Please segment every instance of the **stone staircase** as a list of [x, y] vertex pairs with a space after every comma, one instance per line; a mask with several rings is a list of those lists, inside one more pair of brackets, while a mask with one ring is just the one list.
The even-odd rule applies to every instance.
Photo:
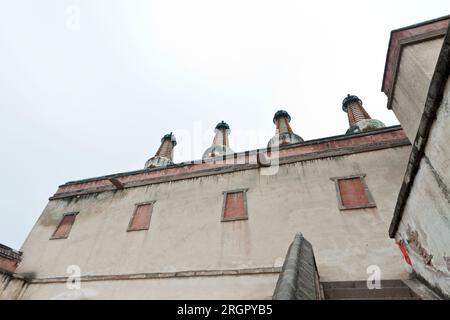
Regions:
[[399, 280], [385, 280], [381, 282], [381, 289], [368, 289], [366, 281], [355, 281], [333, 282], [322, 282], [321, 285], [324, 300], [421, 300], [425, 298], [421, 293], [411, 288], [416, 285], [420, 286], [420, 284], [413, 283], [410, 288], [405, 281]]
[[397, 280], [382, 280], [380, 289], [368, 289], [366, 281], [353, 281], [325, 282], [321, 281], [317, 267], [312, 246], [310, 242], [304, 238], [302, 234], [298, 233], [295, 237], [289, 248], [272, 297], [273, 300], [439, 300], [444, 299], [412, 273], [409, 279]]

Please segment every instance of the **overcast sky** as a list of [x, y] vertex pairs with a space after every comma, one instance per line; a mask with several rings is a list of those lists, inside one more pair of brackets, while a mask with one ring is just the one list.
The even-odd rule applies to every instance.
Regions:
[[450, 14], [450, 0], [405, 1], [314, 1], [182, 0], [178, 1], [48, 0], [0, 0], [0, 148], [1, 152], [0, 243], [19, 249], [36, 220], [59, 185], [69, 181], [144, 168], [145, 161], [155, 153], [164, 134], [173, 131], [178, 139], [174, 162], [198, 159], [213, 140], [215, 124], [224, 119], [231, 127], [230, 145], [236, 152], [263, 147], [274, 134], [273, 115], [279, 108], [291, 113], [293, 130], [306, 140], [342, 134], [348, 129], [347, 116], [341, 109], [341, 102], [347, 93], [359, 95], [371, 116], [391, 126], [398, 123], [392, 112], [387, 110], [385, 95], [380, 91], [390, 30]]

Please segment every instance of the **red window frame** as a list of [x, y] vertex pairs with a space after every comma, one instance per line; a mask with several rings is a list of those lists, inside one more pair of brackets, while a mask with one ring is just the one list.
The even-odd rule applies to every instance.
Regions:
[[[337, 195], [338, 204], [340, 210], [349, 210], [369, 208], [375, 208], [376, 204], [365, 181], [366, 174], [361, 174], [359, 175], [354, 175], [342, 177], [334, 178], [330, 179], [335, 182], [335, 186]], [[346, 195], [342, 193], [345, 189], [351, 187], [352, 182], [356, 188], [360, 188], [355, 192], [358, 193], [364, 192], [363, 196], [359, 195], [359, 200], [357, 195], [353, 195], [355, 196], [346, 199]], [[349, 185], [344, 185], [345, 181], [347, 181]], [[354, 183], [359, 181], [359, 186]]]
[[[138, 231], [149, 230], [152, 216], [154, 207], [155, 200], [151, 202], [139, 203], [135, 205], [135, 210], [134, 208], [133, 214], [129, 222], [127, 230], [129, 232], [134, 231]], [[139, 224], [136, 220], [138, 219], [142, 219], [144, 223]], [[148, 215], [146, 216], [140, 217], [140, 215]], [[145, 211], [147, 208], [148, 212]]]
[[[234, 221], [243, 220], [248, 220], [248, 212], [247, 197], [247, 193], [248, 189], [238, 189], [236, 190], [232, 190], [223, 192], [222, 218], [221, 219], [222, 222]], [[241, 211], [236, 214], [232, 213], [234, 212], [229, 212], [229, 210], [233, 210], [228, 206], [232, 205], [231, 201], [236, 201], [236, 199], [232, 199], [232, 197], [235, 197], [235, 194], [239, 194], [239, 201], [242, 201], [242, 207], [237, 209]], [[241, 204], [238, 205], [241, 206]]]
[[50, 239], [50, 240], [63, 239], [67, 239], [69, 236], [76, 219], [78, 212], [73, 212], [69, 213], [65, 213], [59, 223], [57, 227], [53, 233]]

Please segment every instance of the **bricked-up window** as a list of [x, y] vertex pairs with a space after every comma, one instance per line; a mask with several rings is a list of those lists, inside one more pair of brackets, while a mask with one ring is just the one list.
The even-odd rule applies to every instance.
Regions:
[[223, 222], [227, 221], [231, 221], [242, 220], [248, 219], [246, 194], [247, 189], [241, 189], [239, 190], [228, 191], [224, 192], [224, 196], [222, 214], [222, 220]]
[[68, 238], [70, 232], [75, 221], [76, 217], [78, 213], [76, 212], [74, 213], [68, 213], [64, 214], [64, 215], [55, 231], [50, 239], [64, 239]]
[[137, 204], [135, 208], [134, 212], [129, 224], [127, 231], [135, 231], [148, 230], [150, 225], [150, 222], [154, 204], [154, 202], [148, 202], [150, 203], [145, 203]]
[[336, 188], [339, 207], [342, 210], [347, 210], [363, 208], [368, 208], [377, 207], [365, 182], [364, 175], [356, 175], [352, 176], [337, 178], [333, 178]]

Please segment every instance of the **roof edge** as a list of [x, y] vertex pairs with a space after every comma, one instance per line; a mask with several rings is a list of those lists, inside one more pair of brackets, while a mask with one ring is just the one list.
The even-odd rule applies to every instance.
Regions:
[[448, 15], [447, 15], [432, 19], [417, 23], [407, 26], [392, 30], [392, 32], [404, 31], [405, 30], [420, 27], [425, 25], [430, 24], [441, 21], [450, 19], [450, 14]]
[[[224, 157], [220, 156], [219, 157], [211, 158], [206, 161], [202, 159], [178, 163], [159, 168], [143, 169], [123, 172], [107, 175], [70, 181], [58, 186], [60, 187], [83, 183], [120, 177], [156, 171], [161, 171], [170, 168], [182, 167], [189, 165], [211, 162], [222, 159]], [[279, 149], [284, 150], [294, 148], [301, 146], [317, 144], [329, 141], [344, 140], [357, 137], [380, 134], [392, 131], [403, 130], [400, 124], [366, 132], [351, 134], [345, 134], [315, 139], [293, 144], [280, 146]], [[256, 149], [239, 152], [234, 152], [234, 157], [242, 157], [252, 153], [263, 152], [267, 151], [267, 148], [263, 148], [259, 149]]]

